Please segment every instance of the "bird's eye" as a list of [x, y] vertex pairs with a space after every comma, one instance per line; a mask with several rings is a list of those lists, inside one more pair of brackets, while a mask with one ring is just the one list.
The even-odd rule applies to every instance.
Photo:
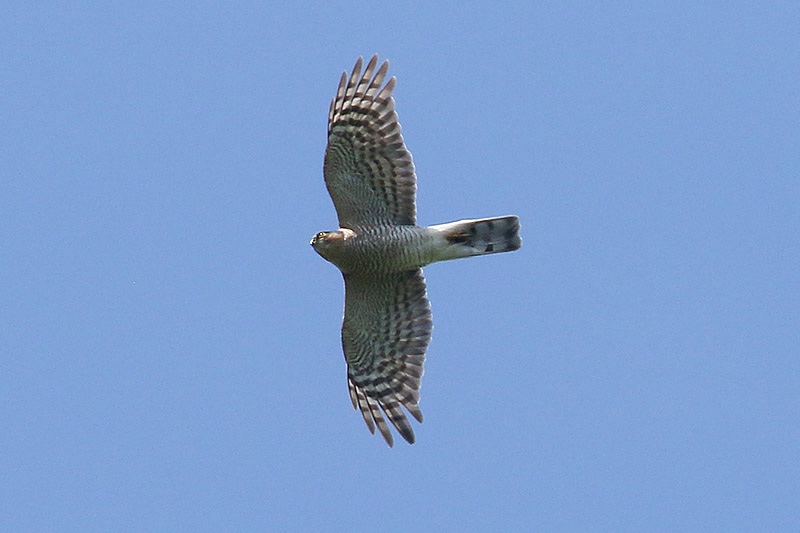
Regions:
[[320, 232], [317, 234], [317, 238], [321, 239], [327, 236], [327, 232]]

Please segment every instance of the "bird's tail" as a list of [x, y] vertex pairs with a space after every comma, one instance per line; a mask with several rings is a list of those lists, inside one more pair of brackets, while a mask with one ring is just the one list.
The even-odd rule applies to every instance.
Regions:
[[444, 260], [503, 252], [513, 251], [521, 248], [521, 239], [519, 235], [519, 220], [517, 216], [505, 216], [500, 217], [472, 220], [463, 220], [429, 227], [439, 232], [448, 244], [442, 251], [442, 257], [438, 260]]

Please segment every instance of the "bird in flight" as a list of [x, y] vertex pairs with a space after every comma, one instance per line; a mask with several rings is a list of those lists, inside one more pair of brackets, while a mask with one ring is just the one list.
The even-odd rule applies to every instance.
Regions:
[[343, 73], [329, 110], [328, 139], [324, 163], [324, 179], [338, 216], [339, 230], [316, 233], [310, 243], [316, 252], [341, 270], [345, 286], [344, 314], [341, 337], [347, 368], [349, 393], [354, 409], [360, 410], [370, 432], [374, 434], [376, 426], [389, 446], [394, 445], [387, 419], [407, 442], [414, 444], [415, 436], [404, 409], [421, 423], [423, 419], [419, 405], [419, 391], [426, 351], [431, 338], [432, 317], [421, 267], [439, 261], [518, 250], [521, 245], [518, 216], [465, 220], [426, 227], [416, 225], [416, 176], [411, 154], [405, 146], [392, 95], [396, 80], [393, 76], [384, 84], [390, 63], [384, 61], [378, 69], [378, 54], [370, 59], [362, 73], [363, 59], [359, 57], [350, 76]]

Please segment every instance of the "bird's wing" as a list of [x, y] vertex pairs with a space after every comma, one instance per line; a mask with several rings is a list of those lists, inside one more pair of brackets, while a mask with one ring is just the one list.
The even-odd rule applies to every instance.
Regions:
[[349, 78], [344, 72], [329, 110], [328, 138], [324, 166], [325, 182], [337, 212], [340, 226], [352, 228], [364, 224], [384, 223], [397, 224], [415, 224], [416, 177], [411, 154], [406, 148], [398, 121], [392, 92], [397, 80], [393, 77], [383, 86], [389, 64], [386, 60], [375, 73], [378, 58], [377, 54], [371, 58], [362, 76], [361, 71], [363, 60], [359, 58]]
[[420, 384], [426, 350], [431, 338], [432, 320], [422, 269], [397, 273], [374, 275], [348, 273], [344, 275], [346, 292], [344, 317], [342, 331], [342, 342], [348, 369], [348, 382], [350, 395], [354, 408], [359, 409], [370, 431], [374, 433], [376, 425], [388, 444], [392, 446], [393, 438], [381, 410], [405, 440], [412, 444], [415, 439], [413, 430], [402, 408], [406, 409], [421, 423], [422, 415], [418, 405]]

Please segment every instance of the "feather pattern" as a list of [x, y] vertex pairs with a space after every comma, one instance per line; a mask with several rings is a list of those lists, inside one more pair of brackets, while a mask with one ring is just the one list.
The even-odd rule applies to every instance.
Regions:
[[325, 156], [324, 171], [326, 185], [335, 207], [341, 227], [356, 228], [366, 224], [386, 223], [408, 225], [415, 223], [416, 176], [411, 154], [405, 146], [392, 95], [396, 80], [392, 78], [383, 86], [390, 63], [386, 60], [375, 72], [379, 56], [373, 55], [362, 74], [363, 59], [359, 58], [349, 78], [343, 73], [335, 97], [331, 102], [328, 125], [328, 143]]
[[426, 350], [431, 338], [432, 318], [422, 271], [418, 269], [404, 272], [385, 274], [348, 274], [344, 275], [346, 292], [344, 319], [342, 329], [342, 343], [348, 367], [348, 384], [353, 407], [360, 410], [369, 430], [374, 433], [375, 425], [390, 446], [394, 443], [386, 418], [410, 444], [415, 440], [413, 429], [405, 415], [404, 408], [422, 423], [422, 414], [419, 408], [419, 390]]

